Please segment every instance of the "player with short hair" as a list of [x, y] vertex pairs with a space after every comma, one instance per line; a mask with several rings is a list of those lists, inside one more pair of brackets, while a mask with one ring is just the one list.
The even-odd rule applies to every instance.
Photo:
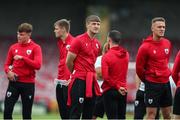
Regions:
[[152, 33], [152, 35], [148, 36], [143, 42], [138, 51], [136, 61], [136, 72], [138, 76], [145, 84], [145, 100], [147, 116], [147, 119], [155, 119], [156, 111], [157, 113], [157, 108], [160, 107], [162, 112], [163, 118], [166, 119], [170, 119], [171, 117], [170, 112], [171, 114], [172, 96], [171, 89], [169, 79], [170, 74], [171, 76], [171, 72], [168, 66], [170, 56], [171, 48], [171, 44], [169, 40], [164, 37], [166, 22], [164, 18], [162, 17], [156, 17], [152, 19], [151, 29]]
[[33, 28], [31, 24], [27, 23], [23, 23], [18, 26], [17, 34], [17, 38], [18, 42], [10, 46], [5, 63], [4, 68], [6, 74], [9, 81], [9, 83], [6, 94], [5, 98], [4, 111], [4, 119], [12, 119], [12, 115], [14, 106], [20, 96], [21, 96], [22, 106], [22, 111], [23, 119], [31, 119], [32, 105], [33, 105], [35, 86], [35, 71], [40, 69], [42, 62], [42, 54], [41, 47], [32, 40], [31, 37], [32, 32]]
[[126, 117], [126, 112], [127, 92], [127, 75], [129, 59], [129, 54], [126, 49], [125, 49], [121, 46], [120, 45], [122, 38], [121, 39], [121, 34], [120, 32], [116, 30], [113, 30], [109, 32], [108, 37], [108, 42], [110, 46], [110, 48], [107, 53], [103, 55], [102, 60], [102, 76], [104, 81], [102, 85], [105, 111], [108, 119], [125, 119]]
[[59, 60], [58, 71], [58, 75], [57, 79], [54, 80], [56, 87], [56, 97], [58, 104], [58, 106], [60, 114], [61, 119], [68, 119], [69, 117], [69, 109], [67, 105], [68, 86], [68, 85], [70, 81], [70, 74], [71, 74], [65, 63], [66, 61], [67, 54], [70, 47], [70, 45], [73, 39], [74, 39], [72, 35], [69, 33], [70, 29], [70, 21], [66, 19], [60, 19], [54, 23], [54, 32], [57, 39], [58, 37], [58, 41], [57, 43], [59, 51]]
[[[101, 87], [103, 83], [102, 74], [101, 66], [102, 56], [103, 55], [109, 50], [109, 44], [106, 42], [103, 47], [102, 54], [101, 56], [98, 56], [96, 61], [95, 64], [96, 73], [97, 77], [97, 81], [100, 88], [100, 91], [103, 92], [102, 88]], [[103, 97], [102, 95], [97, 97], [96, 96], [95, 108], [93, 114], [93, 118], [94, 120], [98, 117], [103, 118], [103, 117], [105, 113], [104, 106]]]
[[96, 34], [99, 33], [100, 27], [100, 23], [101, 21], [99, 17], [95, 15], [91, 15], [86, 18], [86, 26], [87, 30], [88, 31], [83, 34], [79, 35], [73, 40], [69, 51], [67, 56], [67, 60], [66, 63], [69, 69], [72, 74], [72, 79], [68, 87], [68, 105], [70, 105], [70, 119], [80, 119], [82, 114], [82, 119], [92, 119], [94, 107], [95, 105], [95, 96], [96, 96], [100, 95], [100, 91], [96, 78], [96, 73], [94, 65], [99, 54], [101, 50], [101, 46], [99, 42], [95, 37]]

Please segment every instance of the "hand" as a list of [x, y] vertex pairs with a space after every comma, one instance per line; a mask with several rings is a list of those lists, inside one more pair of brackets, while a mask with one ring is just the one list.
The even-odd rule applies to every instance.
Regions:
[[118, 90], [121, 95], [126, 95], [127, 91], [124, 87], [120, 87], [120, 89]]
[[14, 60], [19, 60], [23, 58], [23, 57], [19, 55], [15, 55], [14, 58]]
[[71, 79], [70, 79], [66, 82], [67, 83], [63, 85], [68, 86], [71, 81]]
[[15, 76], [15, 73], [11, 71], [10, 70], [7, 74], [7, 78], [11, 81], [14, 81], [15, 77], [14, 79]]

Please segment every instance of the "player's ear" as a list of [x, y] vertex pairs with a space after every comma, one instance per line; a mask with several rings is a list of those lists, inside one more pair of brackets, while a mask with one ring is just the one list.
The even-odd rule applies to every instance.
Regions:
[[152, 24], [151, 27], [151, 31], [154, 31], [154, 24]]

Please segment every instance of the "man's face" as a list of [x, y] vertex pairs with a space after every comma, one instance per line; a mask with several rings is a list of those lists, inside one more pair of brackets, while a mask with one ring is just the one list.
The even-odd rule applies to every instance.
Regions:
[[161, 21], [156, 21], [156, 22], [152, 24], [152, 29], [153, 35], [154, 35], [158, 37], [163, 37], [165, 33], [165, 22]]
[[95, 34], [99, 33], [100, 27], [100, 22], [90, 21], [92, 22], [87, 23], [87, 30]]
[[65, 28], [61, 26], [56, 25], [55, 24], [54, 31], [56, 38], [61, 38], [66, 32]]
[[31, 33], [21, 32], [17, 32], [17, 36], [18, 42], [24, 44], [22, 43], [27, 43], [29, 41]]

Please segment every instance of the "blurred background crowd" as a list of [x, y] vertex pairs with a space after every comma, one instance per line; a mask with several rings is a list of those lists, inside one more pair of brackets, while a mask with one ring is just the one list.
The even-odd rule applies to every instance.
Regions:
[[43, 65], [40, 71], [37, 72], [36, 83], [35, 100], [35, 104], [43, 107], [38, 107], [41, 112], [48, 112], [57, 111], [57, 105], [55, 97], [55, 86], [53, 82], [57, 75], [57, 68], [59, 57], [58, 49], [56, 43], [57, 42], [54, 35], [54, 28], [53, 26], [54, 22], [60, 19], [65, 18], [71, 21], [71, 29], [70, 31], [73, 36], [83, 33], [85, 30], [85, 17], [90, 14], [94, 14], [98, 15], [102, 19], [101, 28], [100, 34], [97, 36], [101, 43], [103, 45], [106, 40], [106, 37], [109, 30], [115, 29], [121, 31], [123, 36], [123, 40], [122, 45], [129, 51], [130, 55], [130, 61], [128, 75], [128, 102], [127, 111], [133, 111], [133, 102], [135, 98], [135, 94], [136, 90], [135, 85], [135, 61], [138, 48], [144, 38], [151, 33], [151, 19], [154, 17], [161, 16], [166, 19], [166, 31], [165, 36], [172, 42], [173, 50], [170, 61], [172, 64], [176, 54], [179, 49], [180, 43], [180, 24], [179, 19], [180, 21], [179, 10], [180, 12], [179, 2], [174, 0], [169, 1], [157, 0], [75, 0], [73, 1], [67, 0], [17, 0], [13, 1], [9, 0], [1, 1], [0, 6], [0, 113], [3, 109], [3, 102], [8, 82], [3, 69], [4, 64], [9, 46], [13, 43], [17, 42], [16, 39], [17, 26], [24, 22], [28, 22], [32, 24], [34, 28], [32, 37], [37, 43], [41, 45], [43, 52]]

